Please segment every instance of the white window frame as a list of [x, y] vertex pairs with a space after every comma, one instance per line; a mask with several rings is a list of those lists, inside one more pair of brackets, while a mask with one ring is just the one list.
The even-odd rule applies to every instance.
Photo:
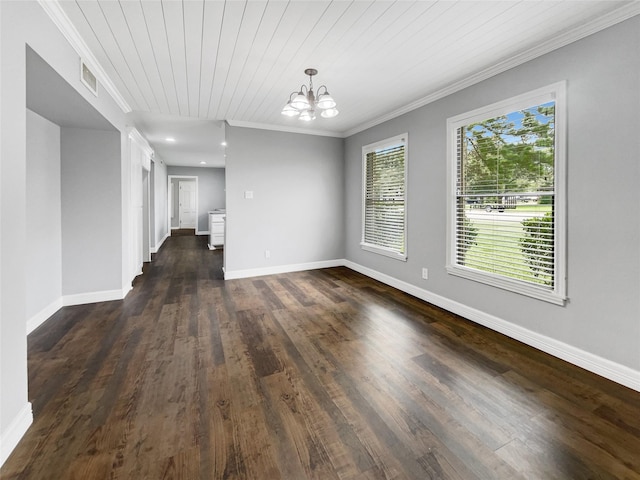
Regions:
[[[407, 261], [407, 211], [408, 187], [407, 182], [408, 174], [408, 161], [409, 157], [408, 148], [408, 132], [403, 134], [377, 142], [363, 146], [362, 149], [362, 212], [361, 235], [361, 249], [402, 261]], [[366, 202], [367, 168], [367, 164], [366, 160], [367, 154], [378, 150], [382, 150], [400, 144], [404, 144], [404, 224], [403, 222], [404, 235], [403, 252], [401, 252], [381, 246], [365, 242]]]
[[[562, 81], [462, 114], [449, 118], [447, 122], [447, 252], [446, 270], [451, 274], [559, 305], [564, 305], [566, 298], [566, 224], [567, 220], [566, 197], [566, 125], [567, 118], [566, 105], [566, 82]], [[458, 264], [456, 257], [456, 200], [457, 164], [458, 160], [456, 140], [458, 128], [467, 125], [545, 103], [550, 101], [555, 101], [554, 187], [555, 191], [554, 208], [554, 285], [552, 289], [496, 274], [466, 267]]]

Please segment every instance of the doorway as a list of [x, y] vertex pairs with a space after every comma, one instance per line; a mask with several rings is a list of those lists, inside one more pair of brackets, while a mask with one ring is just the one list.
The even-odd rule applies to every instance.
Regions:
[[179, 199], [178, 203], [179, 217], [179, 228], [183, 229], [188, 228], [196, 228], [196, 191], [195, 182], [190, 180], [186, 180], [182, 181], [179, 181]]
[[198, 176], [168, 175], [168, 220], [171, 230], [186, 229], [193, 230], [197, 235], [198, 227]]

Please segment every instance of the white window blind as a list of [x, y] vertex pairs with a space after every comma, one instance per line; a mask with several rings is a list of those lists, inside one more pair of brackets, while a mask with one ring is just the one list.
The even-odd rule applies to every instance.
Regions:
[[557, 108], [557, 96], [554, 90], [529, 98], [519, 98], [486, 108], [449, 123], [454, 177], [453, 194], [451, 198], [452, 223], [448, 272], [521, 293], [559, 303], [564, 301], [563, 209], [560, 202], [563, 171], [561, 165], [563, 156], [558, 149]]
[[368, 250], [404, 260], [406, 256], [406, 241], [405, 237], [406, 223], [406, 155], [407, 138], [406, 134], [379, 143], [363, 147], [364, 194], [362, 248]]

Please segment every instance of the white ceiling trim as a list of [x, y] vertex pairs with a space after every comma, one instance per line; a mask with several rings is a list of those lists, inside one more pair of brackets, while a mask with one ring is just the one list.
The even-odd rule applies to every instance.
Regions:
[[341, 133], [341, 137], [345, 138], [397, 117], [440, 99], [520, 65], [546, 54], [640, 14], [640, 2], [636, 1], [600, 17], [595, 20], [568, 31], [561, 35], [495, 65], [465, 79], [454, 83], [405, 106], [395, 110], [387, 114]]
[[132, 109], [113, 83], [69, 19], [57, 0], [38, 0], [38, 2], [67, 40], [72, 47], [81, 58], [91, 69], [95, 73], [98, 80], [124, 113], [132, 112]]
[[149, 144], [145, 137], [135, 128], [132, 126], [129, 132], [129, 137], [133, 142], [137, 143], [142, 150], [151, 158], [154, 154], [154, 150]]
[[325, 136], [339, 138], [344, 138], [345, 136], [343, 133], [335, 131], [321, 130], [312, 130], [304, 128], [259, 123], [233, 120], [227, 120], [227, 123], [231, 126], [235, 127], [260, 129], [265, 130], [278, 131], [292, 133], [306, 134], [318, 136]]

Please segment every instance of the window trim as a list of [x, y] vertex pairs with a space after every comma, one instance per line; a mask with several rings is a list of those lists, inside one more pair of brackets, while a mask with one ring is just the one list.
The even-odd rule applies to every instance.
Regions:
[[[407, 219], [408, 205], [407, 207], [408, 191], [408, 161], [409, 157], [408, 146], [408, 132], [399, 135], [366, 145], [362, 146], [362, 188], [361, 231], [361, 240], [360, 245], [363, 250], [385, 256], [402, 261], [407, 261], [407, 230], [408, 224]], [[367, 171], [366, 158], [367, 154], [376, 150], [393, 146], [399, 144], [404, 144], [404, 220], [403, 224], [404, 234], [403, 253], [388, 248], [365, 242], [366, 200]]]
[[[447, 249], [446, 269], [449, 274], [461, 277], [559, 305], [564, 305], [566, 300], [566, 258], [567, 217], [566, 198], [567, 194], [566, 173], [566, 144], [567, 120], [566, 81], [562, 81], [491, 104], [447, 119]], [[555, 101], [554, 191], [554, 286], [552, 290], [526, 282], [504, 276], [465, 267], [456, 263], [456, 204], [457, 162], [456, 141], [457, 129], [462, 126], [506, 114], [536, 105], [542, 104], [551, 100]]]

